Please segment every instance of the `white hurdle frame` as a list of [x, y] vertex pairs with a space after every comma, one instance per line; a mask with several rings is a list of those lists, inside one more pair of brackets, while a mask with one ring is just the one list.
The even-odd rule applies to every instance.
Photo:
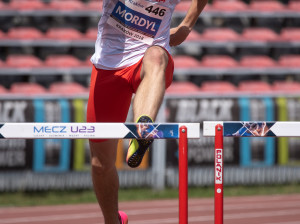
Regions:
[[179, 224], [188, 224], [188, 138], [200, 138], [200, 123], [4, 123], [0, 124], [0, 140], [3, 139], [131, 139], [129, 138], [144, 139], [150, 138], [159, 139], [179, 139], [179, 219]]
[[224, 168], [223, 157], [224, 153], [223, 138], [226, 137], [280, 137], [300, 137], [300, 122], [292, 121], [285, 122], [281, 121], [203, 121], [203, 137], [215, 137], [215, 176], [214, 180], [215, 186], [215, 207], [214, 211], [215, 219], [215, 224], [223, 224], [223, 182], [223, 173]]
[[[296, 121], [204, 121], [203, 124], [203, 136], [206, 137], [211, 137], [215, 136], [215, 126], [219, 124], [223, 126], [224, 128], [224, 133], [229, 128], [239, 123], [247, 123], [251, 124], [256, 123], [265, 123], [270, 124], [271, 128], [270, 127], [270, 131], [272, 131], [274, 135], [252, 136], [253, 137], [300, 137], [300, 122]], [[226, 137], [235, 137], [233, 136], [223, 136]], [[243, 136], [235, 136], [238, 137], [245, 137]]]
[[[178, 139], [179, 129], [182, 126], [186, 126], [189, 131], [187, 138], [200, 138], [200, 123], [33, 123], [27, 122], [29, 123], [0, 123], [0, 138], [11, 139], [119, 139], [142, 138], [151, 138], [151, 134], [153, 134], [153, 138], [158, 139]], [[152, 127], [148, 136], [139, 137], [132, 129], [145, 127], [146, 126]], [[156, 131], [161, 131], [163, 134], [163, 138], [155, 134]]]

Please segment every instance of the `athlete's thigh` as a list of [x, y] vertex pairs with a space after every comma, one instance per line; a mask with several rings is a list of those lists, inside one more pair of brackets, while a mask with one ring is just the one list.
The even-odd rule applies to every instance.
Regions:
[[127, 80], [122, 77], [118, 75], [114, 75], [113, 71], [107, 71], [106, 73], [102, 73], [103, 70], [98, 70], [94, 68], [91, 81], [90, 92], [87, 111], [87, 122], [124, 122], [126, 119], [128, 111], [130, 106], [132, 94], [132, 90]]
[[[90, 91], [87, 109], [87, 122], [125, 122], [126, 120], [131, 101], [132, 95], [132, 90], [130, 85], [126, 79], [123, 76], [114, 74], [114, 71], [102, 72], [104, 71], [93, 68], [91, 80]], [[98, 142], [104, 140], [92, 140], [91, 141]]]
[[[165, 77], [166, 89], [170, 86], [173, 80], [174, 64], [173, 58], [172, 57], [167, 50], [159, 46], [151, 46], [146, 52], [144, 57], [137, 63], [134, 75], [133, 74], [132, 85], [135, 93], [143, 77], [142, 76], [144, 75], [141, 75], [145, 72], [143, 66], [144, 60], [153, 61], [151, 58], [151, 57], [155, 56], [157, 52], [161, 52], [160, 53], [162, 56], [165, 52], [168, 58], [168, 62], [165, 71]], [[151, 53], [148, 52], [152, 51], [151, 52]], [[156, 50], [151, 50], [154, 49]]]

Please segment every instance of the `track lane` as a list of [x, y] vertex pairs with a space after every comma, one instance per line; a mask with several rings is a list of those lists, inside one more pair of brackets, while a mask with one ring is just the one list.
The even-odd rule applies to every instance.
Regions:
[[[300, 194], [294, 195], [255, 196], [237, 197], [224, 197], [224, 224], [248, 224], [296, 224], [300, 223]], [[38, 206], [34, 207], [0, 208], [0, 224], [93, 224], [103, 224], [103, 217], [97, 204], [81, 204], [79, 205]], [[130, 224], [173, 224], [178, 223], [178, 200], [159, 200], [131, 202], [120, 202], [120, 209], [125, 211], [129, 217]], [[211, 224], [214, 220], [214, 198], [205, 198], [203, 199], [189, 199], [189, 223]]]

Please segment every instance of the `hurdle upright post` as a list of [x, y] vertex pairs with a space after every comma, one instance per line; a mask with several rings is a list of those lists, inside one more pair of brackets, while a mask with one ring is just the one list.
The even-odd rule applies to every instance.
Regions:
[[224, 155], [223, 148], [223, 127], [220, 123], [215, 126], [215, 166], [214, 164], [215, 172], [215, 193], [214, 191], [215, 197], [215, 224], [223, 224], [223, 153]]
[[180, 130], [179, 137], [179, 224], [187, 224], [188, 222], [188, 148], [187, 131], [187, 127], [185, 126], [181, 126], [179, 130]]

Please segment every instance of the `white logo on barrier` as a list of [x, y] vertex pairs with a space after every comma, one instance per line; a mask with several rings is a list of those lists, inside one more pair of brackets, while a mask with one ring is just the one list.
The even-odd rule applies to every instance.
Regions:
[[215, 183], [218, 184], [222, 184], [223, 182], [222, 178], [223, 168], [223, 162], [222, 153], [223, 149], [216, 149], [215, 152]]
[[75, 133], [76, 134], [86, 134], [90, 133], [94, 134], [95, 132], [95, 127], [93, 126], [87, 125], [89, 126], [82, 125], [78, 126], [78, 125], [69, 126], [61, 125], [54, 125], [42, 126], [38, 125], [33, 127], [33, 132], [35, 135], [44, 134], [61, 134], [61, 136], [66, 136], [64, 137], [71, 136]]

